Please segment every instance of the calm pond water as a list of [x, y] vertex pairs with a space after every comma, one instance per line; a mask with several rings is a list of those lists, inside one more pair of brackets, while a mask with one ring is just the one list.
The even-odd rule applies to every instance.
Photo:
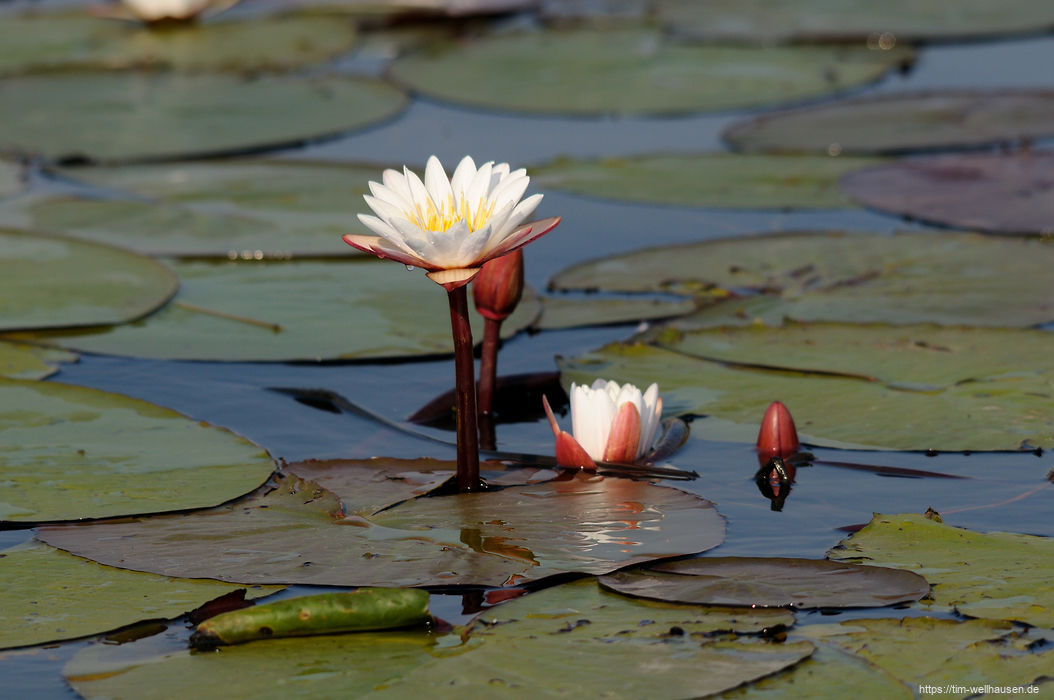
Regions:
[[[837, 528], [867, 522], [873, 512], [920, 512], [931, 506], [942, 513], [945, 523], [979, 529], [1054, 535], [1054, 488], [1037, 488], [1037, 479], [1054, 465], [1049, 455], [1021, 454], [926, 454], [813, 450], [820, 463], [799, 470], [793, 491], [782, 511], [774, 513], [751, 479], [757, 463], [749, 445], [695, 441], [674, 457], [675, 465], [700, 472], [699, 480], [673, 484], [713, 500], [728, 521], [728, 538], [714, 554], [819, 557], [846, 534]], [[283, 459], [388, 456], [453, 458], [454, 447], [417, 439], [362, 418], [312, 409], [268, 387], [306, 387], [332, 390], [391, 420], [400, 421], [454, 383], [450, 358], [401, 363], [307, 365], [152, 361], [84, 355], [78, 364], [64, 366], [55, 379], [143, 398], [236, 431]], [[402, 116], [388, 124], [332, 141], [283, 152], [292, 157], [420, 164], [433, 152], [449, 164], [469, 153], [479, 162], [491, 159], [529, 166], [560, 155], [586, 156], [718, 150], [720, 129], [744, 112], [665, 119], [573, 119], [513, 116], [461, 109], [417, 99]], [[541, 290], [552, 274], [572, 263], [638, 247], [765, 231], [820, 228], [887, 232], [907, 226], [902, 220], [861, 210], [791, 213], [711, 210], [619, 204], [547, 191], [540, 213], [564, 217], [561, 227], [526, 250], [528, 282]], [[1042, 37], [983, 44], [951, 45], [923, 49], [915, 69], [859, 92], [945, 87], [1054, 87], [1054, 38]], [[79, 641], [38, 649], [0, 653], [0, 697], [75, 698], [60, 676], [61, 664], [87, 641]], [[502, 374], [552, 371], [555, 355], [573, 355], [630, 335], [632, 326], [520, 335], [506, 344], [499, 361]], [[499, 448], [551, 455], [553, 439], [546, 423], [499, 426]], [[827, 461], [923, 470], [968, 478], [903, 478], [823, 463]], [[455, 622], [465, 619], [459, 596], [437, 596], [433, 607], [440, 616]], [[24, 540], [32, 531], [0, 532], [0, 547]], [[369, 57], [347, 62], [350, 70], [371, 70]], [[452, 442], [452, 433], [421, 428], [422, 432]], [[173, 638], [183, 638], [178, 621]]]

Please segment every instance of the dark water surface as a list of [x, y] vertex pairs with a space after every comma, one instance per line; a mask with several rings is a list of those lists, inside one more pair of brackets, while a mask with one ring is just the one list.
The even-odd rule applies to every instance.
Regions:
[[[796, 484], [781, 513], [773, 511], [752, 480], [757, 461], [749, 445], [692, 440], [671, 462], [700, 473], [698, 481], [671, 484], [714, 501], [728, 521], [728, 539], [714, 554], [821, 557], [847, 533], [838, 529], [867, 522], [873, 513], [923, 512], [930, 506], [943, 514], [945, 523], [978, 529], [1054, 535], [1054, 486], [1043, 486], [1054, 461], [1049, 455], [1021, 454], [924, 454], [814, 450], [817, 460], [930, 471], [968, 478], [881, 476], [872, 470], [820, 463], [798, 470]], [[234, 430], [284, 459], [388, 456], [454, 458], [453, 446], [419, 439], [363, 418], [313, 409], [267, 387], [323, 388], [340, 394], [397, 423], [454, 383], [450, 358], [401, 363], [312, 365], [176, 362], [84, 355], [78, 364], [64, 366], [55, 379], [142, 398]], [[397, 120], [372, 130], [286, 153], [291, 156], [420, 165], [433, 152], [449, 166], [465, 155], [529, 166], [560, 155], [587, 156], [719, 150], [719, 130], [743, 113], [660, 119], [567, 119], [489, 114], [418, 100]], [[707, 210], [612, 203], [548, 192], [538, 213], [564, 217], [561, 227], [526, 250], [528, 283], [543, 290], [549, 276], [572, 263], [640, 247], [775, 230], [852, 229], [883, 233], [907, 226], [902, 220], [861, 210], [790, 213]], [[945, 87], [1054, 87], [1054, 37], [922, 49], [915, 70], [859, 92]], [[86, 640], [47, 647], [0, 652], [0, 698], [74, 698], [59, 674], [62, 665]], [[555, 355], [571, 356], [630, 335], [632, 326], [520, 335], [507, 343], [500, 358], [501, 373], [553, 371]], [[553, 438], [546, 423], [498, 426], [499, 448], [551, 455]], [[468, 619], [460, 596], [436, 596], [433, 610], [454, 623]], [[0, 548], [28, 538], [29, 531], [0, 532]], [[181, 622], [168, 625], [174, 645], [186, 640]], [[421, 428], [430, 435], [452, 442], [453, 434]], [[355, 69], [370, 62], [348, 62]]]

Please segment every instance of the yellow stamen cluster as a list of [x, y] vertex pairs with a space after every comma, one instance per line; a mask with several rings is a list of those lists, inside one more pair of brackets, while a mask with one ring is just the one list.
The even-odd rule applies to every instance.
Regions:
[[467, 223], [470, 232], [480, 229], [487, 223], [493, 212], [495, 202], [481, 199], [477, 202], [475, 210], [471, 209], [470, 204], [462, 197], [460, 209], [452, 196], [444, 204], [442, 208], [438, 209], [430, 198], [425, 205], [417, 203], [412, 211], [406, 212], [406, 218], [412, 223], [425, 230], [440, 232], [444, 232], [456, 223], [463, 220]]

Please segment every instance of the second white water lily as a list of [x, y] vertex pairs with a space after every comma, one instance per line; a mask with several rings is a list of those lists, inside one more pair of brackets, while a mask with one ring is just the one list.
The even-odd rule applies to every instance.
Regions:
[[215, 12], [228, 8], [239, 0], [122, 0], [123, 4], [132, 15], [144, 22], [158, 22], [168, 20], [180, 21], [193, 19], [207, 11]]
[[369, 182], [371, 194], [364, 197], [375, 215], [359, 214], [359, 219], [378, 236], [350, 234], [343, 236], [347, 243], [368, 253], [425, 269], [433, 280], [445, 286], [465, 284], [472, 279], [484, 263], [517, 249], [550, 231], [560, 222], [558, 217], [523, 223], [535, 210], [542, 198], [539, 193], [522, 199], [530, 180], [524, 169], [512, 171], [507, 163], [488, 162], [477, 168], [471, 157], [463, 157], [449, 180], [438, 158], [430, 156], [425, 169], [424, 180], [404, 166], [403, 172], [390, 169], [384, 171], [381, 183]]

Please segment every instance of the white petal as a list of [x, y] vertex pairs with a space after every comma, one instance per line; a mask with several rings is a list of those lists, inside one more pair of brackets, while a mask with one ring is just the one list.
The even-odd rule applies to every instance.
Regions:
[[510, 232], [521, 226], [522, 222], [531, 216], [543, 198], [543, 194], [535, 194], [520, 202], [514, 209], [505, 224], [505, 228]]
[[495, 204], [496, 208], [504, 205], [510, 203], [514, 205], [520, 201], [529, 185], [530, 179], [524, 175], [520, 177], [510, 177], [505, 179], [491, 194], [491, 199]]
[[661, 417], [661, 405], [659, 404], [658, 387], [656, 383], [652, 383], [644, 393], [642, 399], [644, 406], [641, 412], [641, 437], [638, 449], [638, 458], [650, 450], [654, 445], [656, 435]]
[[370, 181], [369, 187], [372, 194], [377, 198], [399, 208], [405, 212], [411, 208], [411, 202], [393, 190], [381, 184]]
[[470, 156], [465, 156], [460, 162], [454, 172], [451, 181], [451, 186], [457, 202], [459, 206], [464, 195], [476, 174], [477, 169], [473, 160]]
[[399, 234], [391, 225], [380, 219], [374, 216], [361, 213], [357, 215], [360, 221], [372, 231], [383, 238], [388, 239], [395, 237], [402, 238]]
[[422, 213], [428, 212], [429, 204], [435, 205], [430, 196], [426, 187], [419, 177], [415, 173], [404, 167], [404, 172], [411, 195], [411, 200], [415, 207], [419, 207]]
[[440, 209], [447, 202], [452, 200], [453, 196], [451, 187], [441, 163], [437, 157], [433, 155], [428, 160], [425, 172], [425, 185], [432, 199]]
[[364, 195], [364, 199], [369, 207], [382, 219], [386, 221], [390, 221], [395, 218], [406, 219], [406, 211], [382, 199], [368, 195]]
[[404, 175], [398, 171], [391, 169], [386, 169], [382, 175], [382, 181], [383, 185], [391, 190], [407, 202], [412, 203], [413, 197]]
[[464, 196], [464, 200], [473, 211], [477, 203], [489, 192], [489, 187], [492, 163], [488, 162], [481, 166], [468, 186]]

